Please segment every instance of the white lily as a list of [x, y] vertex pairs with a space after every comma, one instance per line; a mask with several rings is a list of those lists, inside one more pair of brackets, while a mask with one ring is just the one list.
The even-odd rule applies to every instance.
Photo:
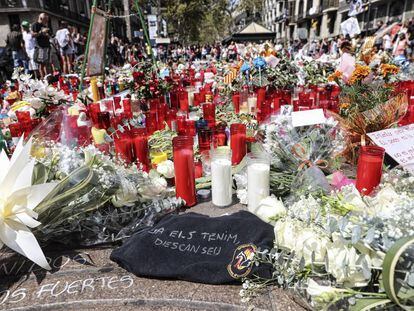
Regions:
[[17, 145], [12, 157], [9, 159], [3, 149], [0, 156], [0, 249], [4, 244], [13, 250], [21, 254], [45, 269], [51, 269], [36, 239], [30, 229], [41, 225], [36, 219], [37, 215], [34, 210], [53, 189], [57, 183], [51, 183], [32, 185], [32, 176], [35, 163], [35, 159], [30, 159], [31, 140], [24, 147], [22, 138]]

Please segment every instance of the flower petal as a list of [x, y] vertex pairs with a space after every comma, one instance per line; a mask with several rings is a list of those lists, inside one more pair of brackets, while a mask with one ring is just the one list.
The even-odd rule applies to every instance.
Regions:
[[4, 221], [0, 226], [0, 240], [6, 245], [13, 250], [21, 254], [40, 266], [45, 269], [49, 270], [51, 269], [42, 250], [39, 245], [35, 237], [29, 229], [25, 225], [12, 221]]

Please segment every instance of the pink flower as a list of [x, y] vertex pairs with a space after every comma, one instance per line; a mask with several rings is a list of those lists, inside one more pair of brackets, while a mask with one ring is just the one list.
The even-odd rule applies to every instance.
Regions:
[[342, 172], [338, 171], [337, 171], [332, 174], [331, 186], [332, 185], [336, 190], [340, 190], [343, 187], [351, 184], [355, 184], [356, 183], [355, 180], [350, 179], [345, 176]]

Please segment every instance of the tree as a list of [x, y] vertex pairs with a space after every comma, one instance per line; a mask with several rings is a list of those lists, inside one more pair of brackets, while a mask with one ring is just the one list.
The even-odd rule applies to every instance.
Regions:
[[163, 4], [166, 9], [165, 17], [169, 25], [170, 31], [177, 33], [180, 41], [185, 44], [198, 42], [202, 43], [214, 41], [225, 34], [227, 32], [230, 16], [227, 7], [227, 0], [166, 0]]

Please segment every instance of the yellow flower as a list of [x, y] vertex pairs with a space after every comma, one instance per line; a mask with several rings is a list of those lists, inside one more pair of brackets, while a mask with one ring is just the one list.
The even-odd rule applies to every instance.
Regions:
[[342, 78], [342, 72], [337, 70], [335, 72], [328, 77], [328, 81], [331, 82], [338, 80]]
[[371, 70], [369, 66], [357, 65], [351, 76], [349, 80], [349, 84], [355, 84], [355, 83], [363, 80], [367, 77], [368, 77], [371, 72]]
[[383, 76], [384, 77], [388, 77], [386, 76], [390, 74], [394, 75], [399, 73], [398, 72], [401, 70], [396, 65], [388, 64], [381, 64], [380, 69], [381, 73]]

